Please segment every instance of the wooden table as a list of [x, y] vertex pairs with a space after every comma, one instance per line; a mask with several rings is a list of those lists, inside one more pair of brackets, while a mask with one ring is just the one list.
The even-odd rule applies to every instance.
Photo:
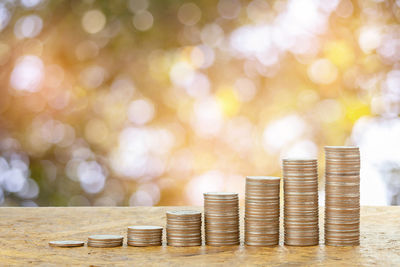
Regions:
[[[175, 266], [192, 266], [229, 265], [233, 266], [244, 265], [297, 266], [301, 265], [346, 266], [372, 265], [381, 266], [400, 266], [400, 207], [363, 207], [361, 214], [361, 245], [357, 247], [330, 247], [322, 245], [311, 247], [299, 247], [279, 246], [271, 248], [258, 248], [241, 246], [225, 247], [211, 247], [207, 246], [178, 248], [165, 246], [142, 248], [124, 246], [117, 248], [92, 248], [88, 247], [68, 248], [57, 248], [49, 247], [48, 242], [52, 240], [64, 240], [68, 239], [85, 240], [92, 234], [117, 234], [126, 235], [126, 227], [132, 225], [165, 225], [165, 214], [166, 210], [183, 209], [188, 207], [70, 207], [68, 208], [0, 208], [0, 265], [68, 265], [114, 265], [158, 266], [162, 265]], [[323, 222], [321, 209], [321, 228]], [[190, 208], [198, 210], [201, 208]]]

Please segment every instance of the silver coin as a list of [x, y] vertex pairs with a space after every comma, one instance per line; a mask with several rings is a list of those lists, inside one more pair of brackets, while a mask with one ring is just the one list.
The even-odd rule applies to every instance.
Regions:
[[67, 240], [63, 240], [61, 241], [50, 241], [49, 244], [50, 246], [55, 247], [77, 247], [84, 246], [84, 243], [86, 242], [81, 241]]

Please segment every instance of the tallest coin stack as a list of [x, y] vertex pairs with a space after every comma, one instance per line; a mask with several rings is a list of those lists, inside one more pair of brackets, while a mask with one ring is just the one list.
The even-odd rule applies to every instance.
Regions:
[[360, 155], [358, 147], [326, 146], [325, 149], [326, 162], [325, 173], [325, 190], [326, 194], [325, 213], [325, 244], [336, 246], [352, 246], [359, 245], [360, 229]]

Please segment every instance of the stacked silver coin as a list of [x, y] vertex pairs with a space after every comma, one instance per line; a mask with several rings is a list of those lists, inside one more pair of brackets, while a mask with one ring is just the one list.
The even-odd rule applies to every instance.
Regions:
[[307, 246], [318, 245], [319, 240], [318, 189], [318, 167], [316, 159], [283, 159], [284, 202], [284, 241], [285, 245], [300, 246]]
[[360, 237], [360, 153], [358, 147], [332, 146], [325, 146], [326, 163], [325, 170], [325, 189], [326, 193], [325, 208], [325, 244], [335, 246], [355, 246], [360, 244]]
[[88, 237], [88, 243], [87, 241], [88, 246], [93, 247], [106, 248], [111, 247], [115, 247], [122, 246], [123, 242], [123, 236], [117, 235], [93, 235]]
[[129, 226], [128, 229], [127, 241], [127, 245], [132, 246], [138, 246], [142, 247], [151, 246], [161, 246], [162, 244], [162, 237], [163, 227], [159, 226]]
[[169, 211], [166, 213], [167, 221], [166, 231], [167, 235], [167, 245], [172, 246], [186, 247], [189, 246], [201, 246], [202, 242], [201, 228], [202, 224], [201, 216], [201, 212], [189, 210], [183, 210], [181, 211]]
[[245, 215], [244, 222], [245, 220], [245, 244], [252, 246], [270, 246], [279, 244], [279, 235], [280, 199], [280, 177], [252, 176], [248, 176], [246, 179]]
[[213, 193], [204, 193], [204, 209], [205, 239], [206, 245], [214, 246], [218, 246], [239, 245], [240, 241], [239, 218], [239, 198], [237, 193], [211, 192]]

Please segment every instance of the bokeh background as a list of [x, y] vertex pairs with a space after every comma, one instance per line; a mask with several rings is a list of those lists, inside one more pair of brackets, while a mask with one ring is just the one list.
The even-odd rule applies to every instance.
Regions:
[[362, 160], [361, 205], [395, 205], [400, 203], [400, 1], [300, 0], [279, 1], [245, 0], [193, 1], [167, 0], [85, 0], [81, 1], [41, 0], [0, 0], [0, 203], [4, 206], [73, 206], [202, 205], [202, 192], [218, 190], [244, 192], [244, 176], [249, 175], [281, 175], [280, 164], [282, 157], [318, 157], [320, 164], [320, 199], [323, 204], [323, 145], [356, 145], [360, 147]]

